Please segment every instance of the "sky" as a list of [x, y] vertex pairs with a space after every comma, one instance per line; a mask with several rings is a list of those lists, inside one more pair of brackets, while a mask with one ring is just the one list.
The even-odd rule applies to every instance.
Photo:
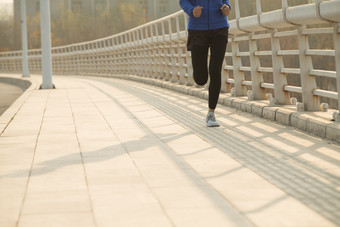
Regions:
[[13, 3], [13, 0], [0, 0], [0, 4], [9, 4]]
[[3, 9], [7, 9], [11, 14], [13, 11], [13, 0], [0, 0], [0, 14]]

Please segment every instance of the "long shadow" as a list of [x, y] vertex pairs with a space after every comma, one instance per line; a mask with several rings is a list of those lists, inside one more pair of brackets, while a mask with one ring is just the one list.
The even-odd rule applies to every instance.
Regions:
[[[252, 170], [283, 190], [288, 194], [306, 205], [329, 220], [336, 224], [340, 224], [340, 214], [339, 210], [340, 198], [340, 194], [338, 188], [340, 185], [340, 177], [325, 171], [314, 165], [297, 157], [293, 154], [289, 154], [271, 145], [257, 139], [249, 138], [249, 142], [253, 141], [266, 147], [273, 152], [269, 153], [239, 139], [236, 135], [243, 135], [243, 132], [235, 128], [228, 128], [233, 133], [227, 133], [222, 129], [230, 126], [222, 124], [223, 128], [212, 130], [197, 126], [197, 122], [201, 121], [204, 117], [202, 114], [188, 109], [187, 106], [170, 101], [162, 96], [156, 95], [150, 91], [134, 85], [127, 85], [123, 83], [116, 84], [112, 79], [101, 79], [97, 78], [96, 81], [105, 82], [105, 84], [130, 93], [143, 100], [174, 119], [200, 136], [222, 150], [231, 157], [238, 161], [246, 167]], [[190, 115], [190, 119], [179, 112], [186, 112]], [[337, 160], [332, 162], [338, 164]], [[105, 94], [112, 98], [109, 94]], [[92, 84], [91, 86], [96, 87]]]
[[[137, 140], [133, 140], [120, 144], [112, 146], [104, 147], [100, 149], [92, 151], [76, 153], [71, 154], [62, 156], [54, 159], [34, 164], [30, 177], [48, 174], [57, 170], [68, 166], [95, 163], [106, 161], [131, 152], [137, 152], [149, 148], [149, 146], [143, 145], [144, 144], [139, 142], [147, 137], [143, 137]], [[5, 178], [16, 178], [27, 177], [30, 170], [28, 169], [22, 169], [6, 175], [1, 175], [0, 179]], [[169, 137], [175, 134], [164, 134], [163, 136]], [[129, 151], [124, 150], [124, 147], [129, 147]], [[136, 145], [136, 144], [138, 144], [138, 149]]]

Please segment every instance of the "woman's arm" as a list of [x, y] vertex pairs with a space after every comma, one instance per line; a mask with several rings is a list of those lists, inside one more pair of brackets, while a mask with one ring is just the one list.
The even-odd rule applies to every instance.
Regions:
[[193, 6], [190, 0], [180, 0], [179, 3], [181, 7], [189, 16], [193, 16], [193, 11], [195, 7], [194, 4]]

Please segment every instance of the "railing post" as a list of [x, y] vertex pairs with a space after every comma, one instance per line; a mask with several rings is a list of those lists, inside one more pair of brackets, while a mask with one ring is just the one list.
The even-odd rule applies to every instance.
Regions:
[[147, 60], [146, 69], [146, 77], [151, 77], [152, 79], [154, 72], [154, 68], [151, 66], [154, 64], [153, 55], [153, 45], [152, 40], [153, 36], [152, 27], [153, 26], [149, 25], [146, 28], [146, 30], [148, 34], [146, 49], [146, 56]]
[[304, 110], [309, 111], [313, 111], [320, 110], [319, 101], [319, 97], [314, 95], [313, 92], [317, 87], [316, 84], [315, 76], [309, 74], [309, 73], [311, 69], [312, 71], [313, 67], [311, 56], [307, 56], [306, 53], [309, 49], [309, 44], [307, 35], [303, 33], [305, 26], [299, 26], [298, 33], [299, 54], [300, 68], [301, 81], [302, 93], [302, 97], [304, 106]]
[[252, 87], [253, 95], [255, 100], [262, 100], [266, 98], [266, 93], [264, 88], [261, 88], [261, 83], [263, 82], [262, 73], [257, 70], [260, 66], [260, 64], [259, 57], [254, 54], [257, 50], [257, 45], [256, 40], [253, 39], [253, 33], [249, 35], [249, 47], [250, 61], [251, 73], [252, 83]]
[[[244, 80], [244, 72], [240, 71], [241, 65], [242, 67], [241, 57], [238, 56], [239, 50], [238, 42], [235, 41], [236, 36], [233, 36], [231, 46], [232, 44], [232, 59], [233, 65], [234, 85], [234, 94], [237, 96], [242, 96], [246, 95], [246, 87], [242, 85], [242, 81]], [[239, 4], [239, 0], [235, 0], [235, 5], [236, 21], [238, 28], [239, 26], [240, 12]]]
[[99, 69], [99, 60], [100, 58], [98, 52], [99, 54], [98, 50], [100, 47], [99, 43], [97, 42], [99, 41], [95, 41], [94, 44], [94, 69], [93, 73], [97, 73]]
[[73, 55], [72, 53], [74, 60], [74, 73], [77, 75], [79, 75], [79, 64], [80, 66], [79, 57], [79, 45], [75, 45], [74, 47], [73, 45]]
[[183, 52], [182, 46], [180, 42], [180, 31], [179, 20], [179, 16], [176, 16], [176, 31], [178, 42], [177, 49], [178, 47], [178, 53], [177, 51], [178, 57], [178, 67], [179, 83], [183, 85], [187, 84], [186, 83], [185, 74], [185, 68], [183, 67], [184, 63]]
[[28, 57], [28, 49], [27, 38], [27, 34], [26, 15], [26, 0], [21, 0], [20, 5], [21, 3], [21, 16], [22, 34], [22, 69], [23, 77], [29, 77]]
[[41, 23], [41, 45], [42, 57], [41, 55], [42, 61], [42, 68], [43, 82], [40, 88], [43, 89], [50, 89], [54, 88], [54, 86], [52, 82], [52, 65], [51, 44], [51, 37], [50, 16], [50, 0], [40, 0]]
[[338, 96], [338, 111], [340, 108], [340, 23], [335, 23], [334, 26], [334, 41], [335, 55], [336, 73], [336, 81]]
[[240, 67], [242, 66], [241, 57], [238, 56], [239, 50], [238, 42], [235, 41], [235, 36], [234, 38], [233, 36], [231, 46], [232, 44], [232, 59], [233, 65], [234, 85], [234, 91], [236, 96], [242, 96], [246, 95], [246, 87], [242, 85], [242, 81], [244, 80], [244, 72], [242, 71], [240, 71]]
[[[252, 34], [249, 34], [249, 55], [251, 71], [252, 85], [253, 96], [255, 100], [260, 100], [265, 99], [266, 96], [265, 89], [261, 88], [261, 83], [263, 82], [262, 73], [257, 70], [260, 66], [260, 62], [259, 57], [254, 54], [257, 50], [257, 42], [254, 38], [253, 40], [254, 33], [250, 33]], [[260, 22], [260, 15], [262, 11], [261, 5], [261, 1], [257, 0], [256, 0], [256, 4], [257, 16], [258, 24], [262, 24]]]
[[141, 31], [142, 37], [141, 36], [143, 45], [141, 48], [142, 59], [141, 76], [145, 77], [146, 75], [147, 65], [146, 67], [147, 62], [146, 58], [147, 54], [147, 50], [145, 46], [145, 44], [147, 40], [148, 36], [147, 38], [147, 30], [146, 32], [144, 26]]
[[177, 48], [177, 44], [172, 41], [172, 20], [174, 19], [170, 18], [168, 20], [170, 44], [170, 64], [170, 81], [174, 83], [176, 83], [178, 81], [177, 78], [177, 74], [175, 64], [176, 66], [177, 60], [176, 62], [175, 51], [176, 53], [175, 48]]
[[[192, 86], [196, 83], [195, 82], [193, 78], [193, 71], [191, 59], [191, 53], [189, 50], [188, 52], [185, 44], [186, 61], [186, 70], [187, 80], [186, 85], [188, 86]], [[185, 13], [184, 15], [184, 26], [185, 30], [186, 38], [188, 37], [188, 33], [187, 29], [188, 23], [188, 17]]]
[[127, 48], [127, 66], [126, 66], [127, 68], [126, 73], [128, 74], [132, 74], [133, 63], [132, 59], [132, 55], [131, 51], [132, 47], [131, 45], [132, 43], [132, 39], [131, 32], [127, 33], [126, 36], [128, 41]]
[[[164, 59], [165, 66], [164, 64], [165, 69], [164, 72], [165, 70], [164, 80], [169, 81], [171, 78], [171, 74], [170, 76], [171, 70], [171, 66], [169, 66], [171, 63], [171, 57], [169, 57], [171, 53], [170, 54], [171, 43], [170, 45], [166, 39], [166, 37], [165, 24], [164, 26], [163, 34], [164, 40], [164, 51], [165, 61]], [[169, 32], [169, 36], [170, 34], [170, 24], [169, 20], [166, 20], [166, 23], [168, 24]]]
[[158, 79], [159, 77], [160, 79], [160, 74], [161, 56], [160, 58], [161, 53], [160, 48], [161, 50], [161, 46], [158, 41], [159, 34], [158, 27], [158, 23], [156, 23], [154, 29], [154, 34], [157, 41], [157, 43], [155, 43], [153, 47], [154, 59], [155, 59], [154, 63], [155, 67], [154, 74], [154, 78]]
[[89, 58], [90, 60], [89, 55], [88, 44], [86, 44], [88, 43], [84, 44], [82, 49], [83, 51], [82, 63], [81, 68], [82, 66], [81, 70], [83, 75], [86, 75], [89, 70], [90, 66], [89, 68]]
[[[154, 35], [153, 28], [153, 24], [149, 25], [150, 36], [148, 42], [148, 51], [147, 55], [148, 59], [148, 74], [147, 76], [151, 78], [154, 78], [156, 73], [155, 65], [157, 64], [157, 60], [155, 56], [156, 56], [155, 48], [155, 44], [153, 42]], [[150, 43], [149, 41], [150, 39]]]
[[239, 0], [235, 0], [235, 8], [236, 22], [238, 28], [240, 29], [239, 21], [240, 19], [240, 11]]
[[134, 56], [135, 62], [135, 71], [136, 75], [138, 75], [140, 70], [140, 57], [139, 59], [140, 51], [140, 46], [139, 44], [140, 42], [139, 29], [136, 29], [134, 37], [136, 45], [135, 50]]
[[138, 35], [138, 30], [135, 30], [133, 33], [133, 40], [134, 46], [132, 54], [133, 53], [132, 57], [133, 55], [133, 66], [132, 73], [134, 74], [138, 74], [138, 69], [139, 65], [137, 56], [138, 56], [138, 46], [137, 44], [139, 41], [137, 37]]
[[95, 49], [94, 44], [92, 41], [90, 44], [89, 42], [90, 54], [90, 72], [91, 74], [95, 72]]
[[129, 70], [129, 48], [128, 44], [129, 40], [128, 38], [128, 34], [127, 33], [123, 36], [125, 37], [125, 41], [124, 45], [126, 49], [126, 50], [123, 54], [124, 60], [123, 58], [124, 74], [128, 74]]
[[285, 73], [281, 73], [281, 69], [284, 68], [283, 57], [278, 55], [278, 52], [281, 51], [279, 38], [275, 37], [275, 32], [277, 31], [273, 31], [271, 34], [271, 38], [272, 60], [273, 76], [274, 88], [274, 94], [277, 104], [286, 105], [290, 103], [289, 98], [290, 100], [290, 97], [289, 92], [285, 91], [284, 88], [287, 84], [287, 80], [286, 75]]

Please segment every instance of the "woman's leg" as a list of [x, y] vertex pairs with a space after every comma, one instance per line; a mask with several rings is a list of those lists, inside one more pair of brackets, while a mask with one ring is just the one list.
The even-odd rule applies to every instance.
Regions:
[[209, 109], [213, 111], [216, 107], [218, 100], [220, 92], [221, 86], [221, 74], [222, 66], [225, 54], [227, 43], [226, 37], [221, 35], [216, 35], [218, 36], [213, 37], [211, 41], [211, 53], [209, 67], [210, 80], [209, 91]]
[[192, 47], [191, 52], [192, 61], [193, 69], [193, 75], [195, 82], [199, 85], [205, 85], [208, 79], [208, 69], [207, 65], [208, 51], [208, 46], [198, 46], [196, 45]]

